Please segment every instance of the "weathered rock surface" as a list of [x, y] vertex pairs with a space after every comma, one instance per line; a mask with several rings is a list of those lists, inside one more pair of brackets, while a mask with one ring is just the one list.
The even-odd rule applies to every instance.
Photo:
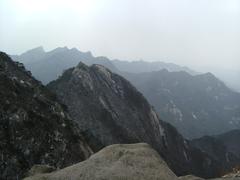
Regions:
[[0, 179], [21, 179], [29, 169], [31, 167], [35, 164], [48, 164], [60, 168], [73, 164], [85, 159], [90, 156], [91, 150], [79, 132], [79, 130], [75, 123], [70, 119], [68, 114], [65, 110], [66, 108], [59, 103], [54, 95], [31, 76], [31, 74], [25, 70], [22, 64], [13, 62], [5, 53], [0, 52]]
[[41, 165], [37, 164], [39, 165], [35, 165], [27, 172], [27, 176], [31, 176], [44, 173], [50, 173], [56, 170], [56, 168], [48, 165]]
[[149, 145], [142, 143], [138, 144], [130, 144], [112, 145], [105, 148], [93, 155], [87, 160], [66, 168], [52, 173], [33, 176], [25, 179], [26, 180], [67, 180], [71, 179], [78, 180], [123, 180], [121, 179], [128, 180], [177, 180], [176, 175], [169, 169], [167, 165], [155, 150], [152, 149]]

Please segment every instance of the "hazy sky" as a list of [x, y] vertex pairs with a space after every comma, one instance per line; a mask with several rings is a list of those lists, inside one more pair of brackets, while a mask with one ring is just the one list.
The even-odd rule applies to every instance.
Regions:
[[61, 46], [76, 47], [82, 51], [92, 51], [94, 55], [103, 55], [113, 59], [114, 58], [132, 60], [137, 60], [142, 59], [152, 61], [161, 60], [189, 66], [198, 69], [205, 66], [212, 67], [240, 70], [240, 0], [0, 0], [0, 50], [12, 54], [16, 54], [21, 53], [26, 50], [41, 45], [47, 50]]

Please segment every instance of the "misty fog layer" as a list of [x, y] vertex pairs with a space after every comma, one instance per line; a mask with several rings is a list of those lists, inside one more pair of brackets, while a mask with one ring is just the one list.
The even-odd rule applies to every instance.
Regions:
[[124, 0], [120, 1], [112, 0], [72, 0], [68, 1], [64, 0], [44, 0], [40, 1], [28, 0], [14, 0], [4, 1], [0, 1], [0, 21], [1, 25], [0, 34], [0, 49], [10, 54], [18, 54], [26, 50], [43, 44], [47, 51], [60, 46], [76, 47], [83, 51], [91, 51], [96, 55], [103, 55], [112, 59], [131, 60], [162, 61], [175, 63], [181, 65], [188, 66], [194, 70], [202, 72], [211, 71], [216, 73], [221, 79], [225, 79], [230, 82], [229, 86], [237, 86], [236, 80], [240, 78], [239, 72], [240, 68], [240, 53], [239, 49], [240, 45], [240, 1], [236, 0], [203, 0], [199, 1], [185, 0], [147, 0], [134, 0], [130, 1]]

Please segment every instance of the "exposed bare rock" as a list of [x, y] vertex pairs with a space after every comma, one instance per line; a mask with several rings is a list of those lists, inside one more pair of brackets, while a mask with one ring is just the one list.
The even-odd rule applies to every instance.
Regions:
[[142, 143], [137, 144], [132, 144], [112, 145], [105, 148], [93, 155], [87, 160], [69, 167], [63, 169], [52, 173], [39, 175], [31, 177], [26, 178], [25, 180], [66, 180], [72, 179], [77, 180], [139, 180], [177, 180], [176, 175], [169, 169], [167, 165], [158, 154], [155, 150], [153, 150], [149, 145]]
[[50, 173], [56, 170], [56, 168], [48, 165], [35, 165], [28, 171], [27, 176], [33, 176], [39, 174], [46, 173]]

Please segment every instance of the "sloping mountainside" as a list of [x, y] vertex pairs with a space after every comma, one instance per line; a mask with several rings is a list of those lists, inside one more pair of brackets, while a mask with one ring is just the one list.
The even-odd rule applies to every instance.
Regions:
[[100, 64], [111, 69], [112, 71], [116, 72], [118, 71], [110, 61], [105, 57], [95, 57], [89, 52], [82, 52], [78, 50], [75, 48], [69, 49], [66, 47], [61, 48], [57, 48], [51, 51], [47, 52], [46, 53], [42, 47], [38, 47], [36, 48], [28, 51], [18, 56], [16, 55], [12, 56], [12, 58], [16, 61], [18, 61], [24, 64], [27, 69], [31, 71], [34, 77], [46, 84], [51, 81], [56, 79], [61, 75], [63, 71], [67, 69], [75, 66], [81, 61], [88, 65], [95, 64]]
[[166, 69], [171, 72], [173, 72], [184, 71], [194, 75], [195, 74], [197, 74], [198, 73], [192, 70], [187, 67], [183, 67], [172, 63], [167, 63], [159, 61], [154, 62], [138, 61], [131, 61], [133, 62], [127, 61], [117, 60], [113, 60], [112, 62], [119, 70], [123, 72], [136, 73], [150, 72], [157, 71], [161, 70]]
[[26, 178], [25, 180], [52, 180], [56, 179], [67, 180], [71, 179], [78, 180], [120, 180], [118, 179], [128, 180], [178, 180], [177, 176], [171, 171], [161, 157], [149, 145], [141, 143], [143, 144], [130, 144], [112, 145], [105, 148], [90, 157], [88, 160], [66, 168], [61, 170], [46, 174], [36, 175], [35, 176]]
[[211, 177], [219, 175], [219, 173], [230, 169], [231, 165], [222, 169], [217, 160], [213, 159], [196, 148], [191, 147], [188, 141], [184, 140], [174, 127], [160, 120], [153, 109], [142, 95], [126, 80], [120, 76], [111, 72], [111, 71], [100, 65], [93, 65], [89, 67], [80, 62], [77, 67], [66, 70], [60, 78], [50, 83], [48, 87], [57, 94], [61, 102], [66, 104], [73, 119], [78, 123], [85, 135], [87, 141], [95, 152], [101, 148], [108, 145], [118, 143], [132, 143], [145, 142], [149, 144], [160, 153], [160, 154], [177, 175], [189, 174], [190, 173], [204, 177]]
[[86, 159], [92, 152], [88, 145], [85, 142], [76, 125], [76, 123], [69, 119], [69, 116], [64, 107], [58, 103], [55, 96], [51, 93], [37, 81], [33, 79], [30, 73], [25, 70], [22, 64], [14, 62], [4, 53], [0, 52], [0, 160], [0, 179], [21, 179], [29, 169], [35, 164], [49, 164], [54, 166], [57, 168], [61, 168]]
[[[234, 130], [220, 135], [212, 136], [205, 136], [191, 141], [191, 144], [204, 152], [205, 152], [216, 159], [220, 157], [222, 157], [221, 161], [224, 165], [225, 164], [230, 161], [235, 162], [236, 164], [237, 160], [239, 163], [240, 155], [240, 146], [239, 142], [240, 136], [240, 130]], [[237, 167], [240, 168], [240, 166]]]
[[240, 128], [240, 94], [232, 91], [213, 75], [209, 73], [193, 76], [185, 72], [170, 72], [166, 70], [153, 72], [136, 74], [124, 73], [123, 76], [139, 89], [154, 107], [164, 120], [172, 124], [187, 138], [196, 138], [205, 135], [210, 135], [223, 133], [233, 129]]

